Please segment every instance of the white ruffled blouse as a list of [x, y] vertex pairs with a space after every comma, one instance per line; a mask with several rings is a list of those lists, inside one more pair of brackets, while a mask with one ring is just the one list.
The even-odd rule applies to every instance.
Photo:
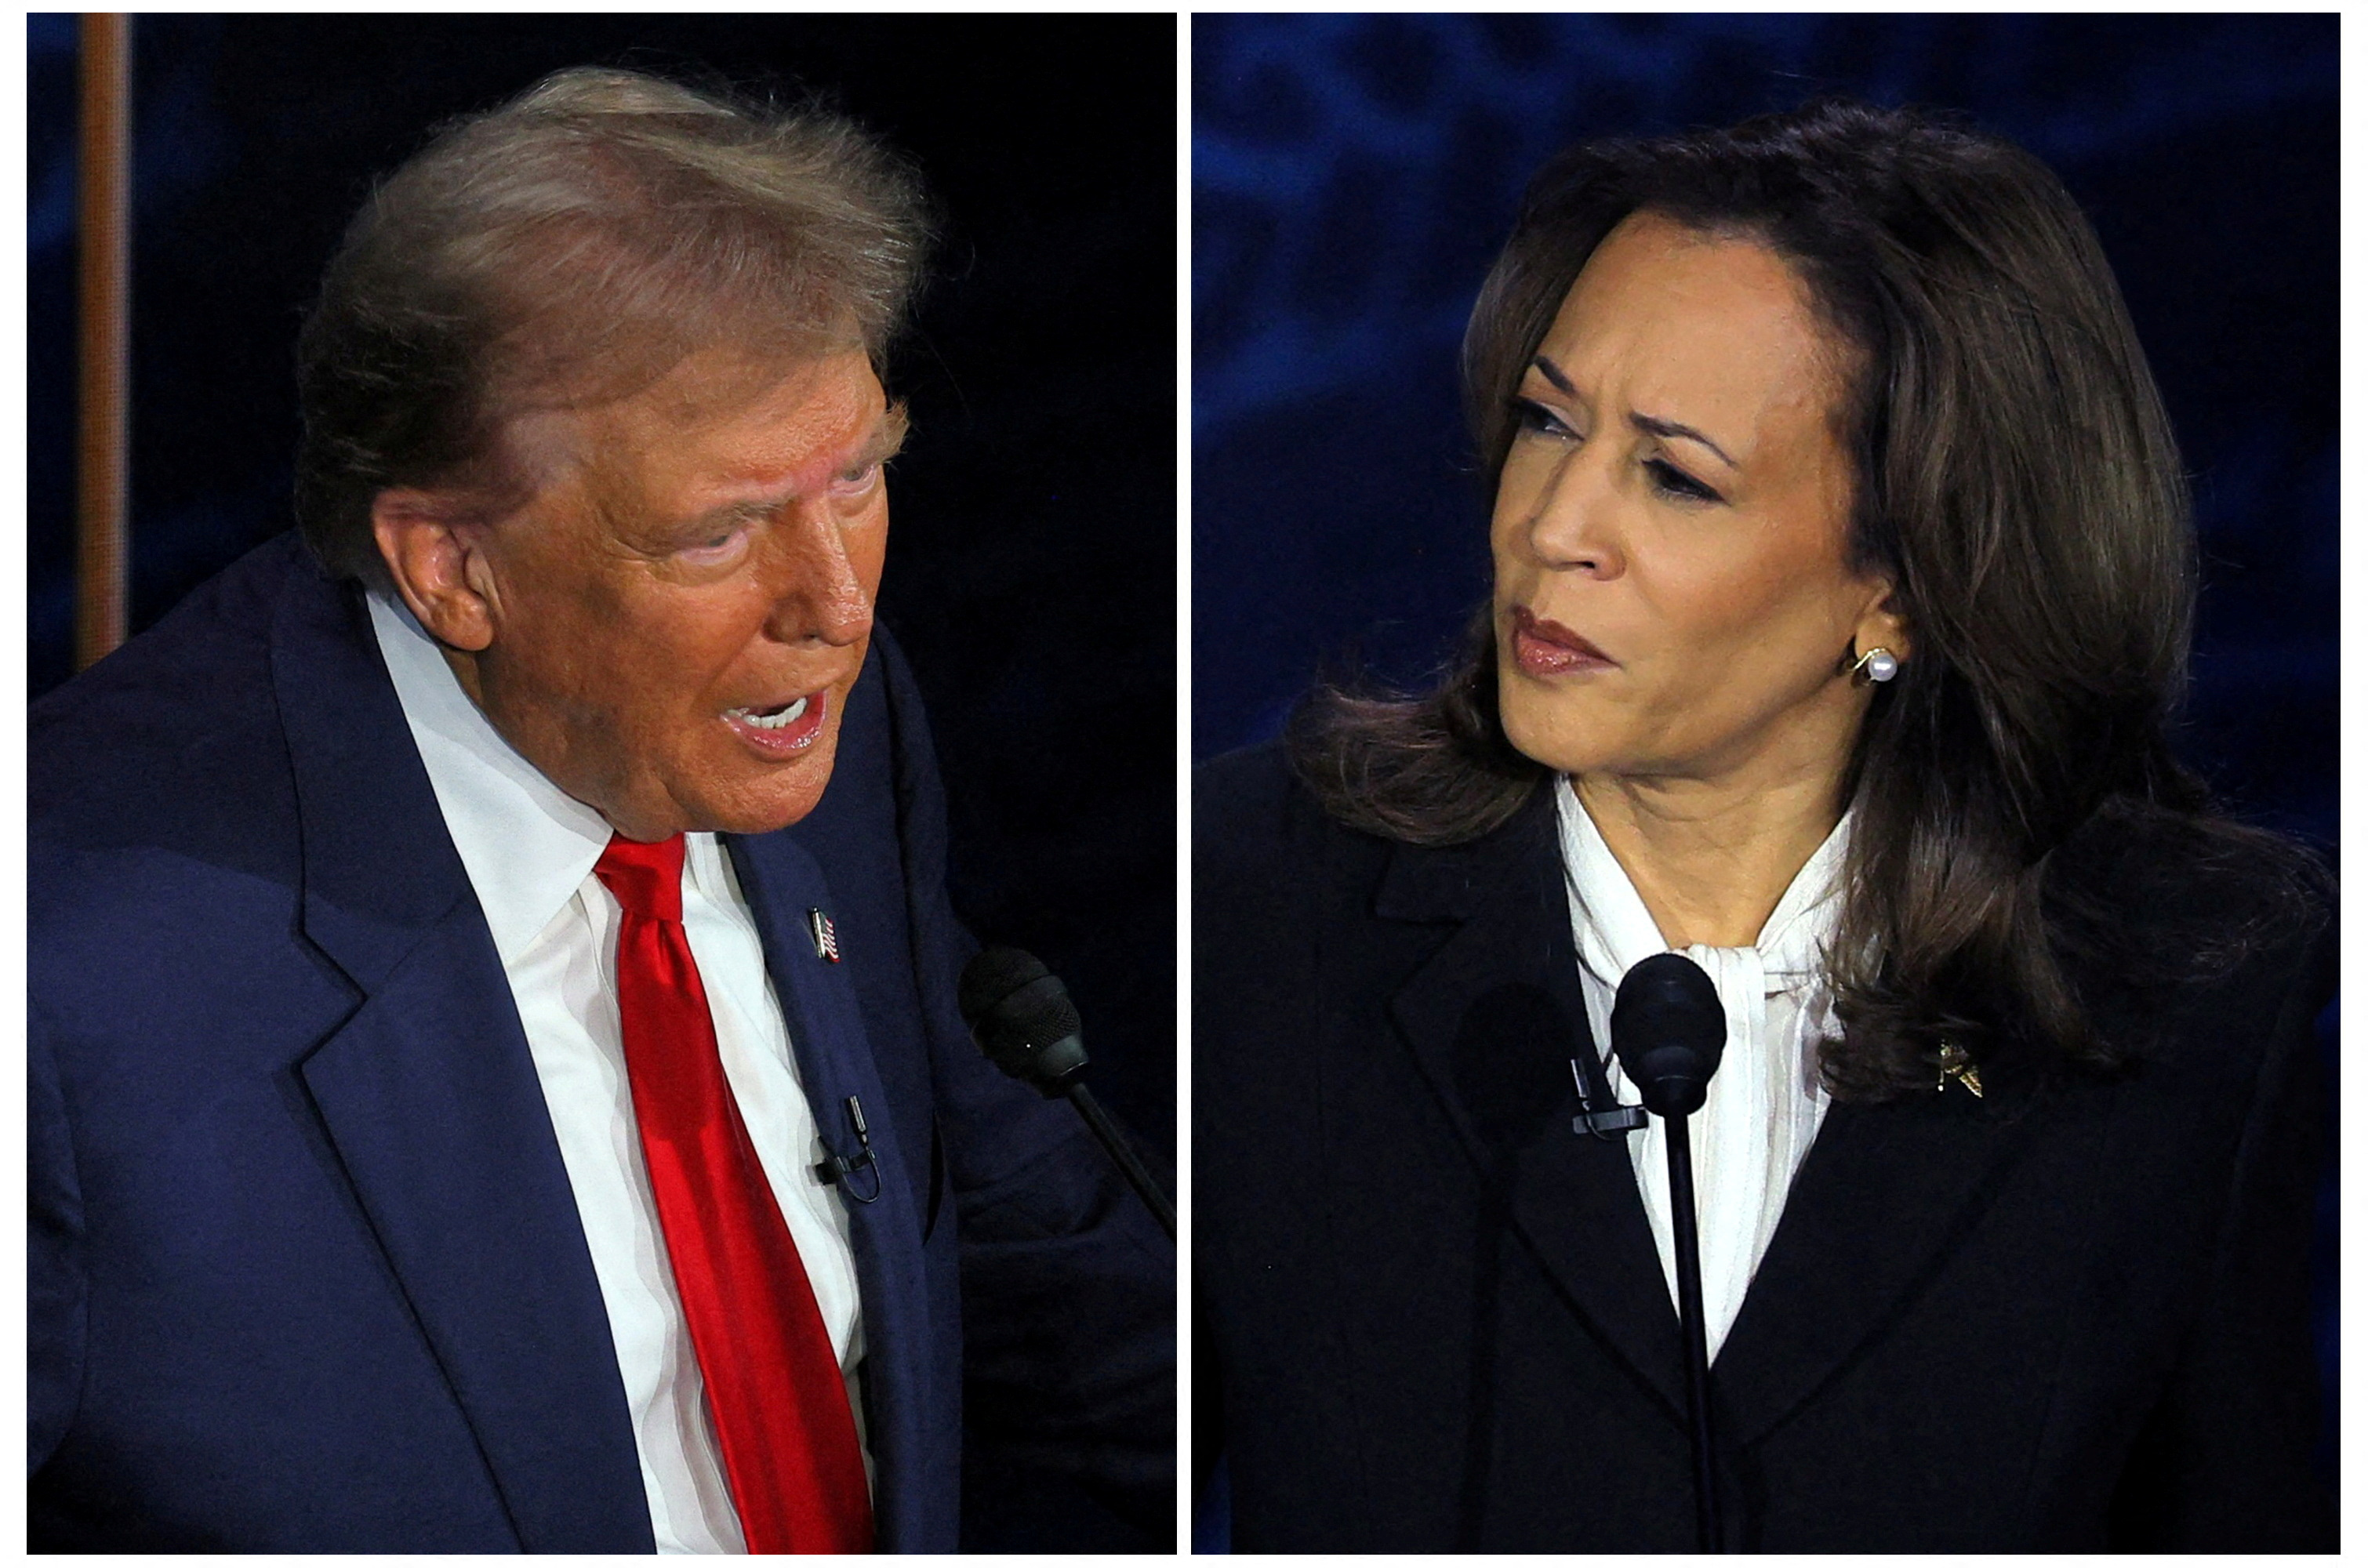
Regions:
[[[1817, 1131], [1828, 1101], [1816, 1071], [1816, 1042], [1839, 1032], [1822, 978], [1822, 955], [1839, 916], [1840, 876], [1850, 822], [1846, 815], [1793, 881], [1751, 947], [1671, 949], [1565, 778], [1555, 790], [1566, 889], [1589, 1023], [1615, 1096], [1626, 1104], [1637, 1100], [1609, 1051], [1610, 1017], [1620, 981], [1633, 965], [1660, 951], [1679, 950], [1703, 968], [1716, 987], [1728, 1024], [1725, 1051], [1702, 1108], [1690, 1119], [1709, 1354], [1715, 1358], [1779, 1221], [1789, 1187]], [[1674, 1302], [1676, 1279], [1663, 1122], [1655, 1117], [1645, 1130], [1627, 1135], [1629, 1152]]]

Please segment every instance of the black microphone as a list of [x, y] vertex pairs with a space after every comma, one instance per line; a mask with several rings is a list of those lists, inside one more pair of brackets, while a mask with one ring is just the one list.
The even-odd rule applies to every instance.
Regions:
[[988, 948], [976, 954], [963, 969], [958, 987], [958, 1006], [978, 1046], [1005, 1074], [1035, 1087], [1045, 1098], [1067, 1098], [1171, 1239], [1177, 1234], [1173, 1205], [1081, 1080], [1088, 1062], [1081, 1037], [1081, 1019], [1063, 983], [1031, 954], [1011, 948]]
[[1034, 956], [1014, 948], [988, 948], [976, 954], [964, 968], [958, 986], [958, 1006], [978, 1045], [1004, 1073], [1037, 1088], [1046, 1098], [1061, 1097], [1080, 1079], [1088, 1061], [1081, 1040], [1081, 1019], [1063, 983]]
[[1619, 985], [1611, 1019], [1613, 1051], [1647, 1109], [1659, 1116], [1682, 1118], [1703, 1105], [1709, 1081], [1720, 1063], [1725, 1039], [1725, 1018], [1713, 982], [1698, 965], [1679, 952], [1664, 952], [1648, 957], [1630, 969]]
[[1675, 1260], [1697, 1497], [1698, 1551], [1722, 1551], [1710, 1403], [1706, 1328], [1700, 1266], [1698, 1224], [1686, 1118], [1703, 1105], [1709, 1082], [1722, 1058], [1726, 1031], [1724, 1011], [1712, 981], [1697, 964], [1679, 952], [1651, 955], [1630, 969], [1620, 983], [1611, 1018], [1613, 1052], [1649, 1111], [1665, 1118]]

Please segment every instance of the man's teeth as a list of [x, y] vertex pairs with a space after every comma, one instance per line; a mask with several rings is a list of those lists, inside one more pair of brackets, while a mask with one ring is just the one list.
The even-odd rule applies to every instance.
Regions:
[[788, 726], [803, 717], [809, 704], [810, 698], [801, 698], [779, 712], [769, 716], [761, 716], [751, 710], [744, 708], [728, 710], [728, 715], [755, 727], [766, 729], [779, 729]]

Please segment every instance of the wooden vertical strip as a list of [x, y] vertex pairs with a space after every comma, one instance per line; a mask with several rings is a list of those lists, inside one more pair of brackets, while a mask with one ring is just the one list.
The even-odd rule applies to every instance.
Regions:
[[119, 14], [85, 14], [80, 26], [78, 503], [76, 666], [86, 667], [122, 642], [127, 628], [129, 460], [130, 17]]

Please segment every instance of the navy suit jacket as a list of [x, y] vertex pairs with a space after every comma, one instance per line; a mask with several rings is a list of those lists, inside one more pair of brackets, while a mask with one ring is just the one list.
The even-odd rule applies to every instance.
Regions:
[[[538, 1080], [495, 949], [351, 585], [330, 582], [287, 535], [218, 577], [152, 631], [33, 708], [29, 776], [29, 1533], [35, 1550], [651, 1551], [653, 1537], [608, 1323]], [[891, 641], [881, 634], [847, 710], [832, 787], [795, 830], [726, 841], [758, 926], [820, 1134], [835, 1153], [859, 1153], [844, 1102], [860, 1096], [881, 1176], [876, 1201], [848, 1203], [867, 1343], [863, 1384], [881, 1550], [952, 1550], [959, 1542], [966, 1382], [973, 1454], [1059, 1476], [1123, 1517], [1172, 1518], [1173, 1253], [1063, 1108], [997, 1075], [968, 1042], [951, 996], [968, 944], [942, 893], [943, 812], [916, 696]], [[822, 961], [804, 924], [814, 907], [834, 916], [845, 962]]]

